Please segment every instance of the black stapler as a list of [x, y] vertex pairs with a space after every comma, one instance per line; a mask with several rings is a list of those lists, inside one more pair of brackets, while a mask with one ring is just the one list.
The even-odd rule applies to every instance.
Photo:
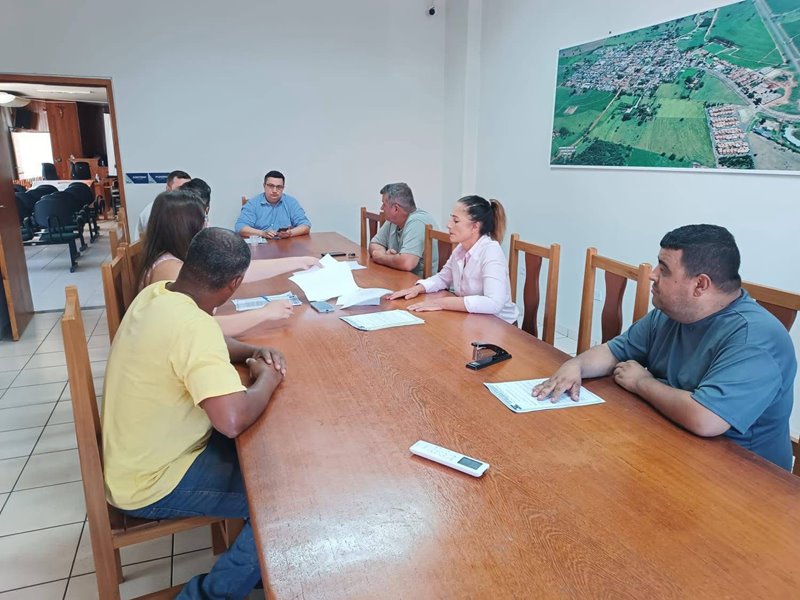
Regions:
[[479, 342], [472, 342], [473, 350], [473, 360], [465, 365], [468, 369], [478, 370], [491, 365], [512, 358], [511, 354], [502, 348], [494, 344]]

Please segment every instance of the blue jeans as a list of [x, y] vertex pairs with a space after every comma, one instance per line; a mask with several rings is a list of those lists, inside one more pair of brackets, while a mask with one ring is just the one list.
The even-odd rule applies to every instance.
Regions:
[[150, 519], [165, 519], [202, 516], [211, 516], [225, 518], [246, 518], [245, 526], [227, 551], [219, 556], [209, 574], [196, 576], [185, 585], [178, 597], [179, 600], [197, 599], [208, 600], [241, 600], [249, 594], [261, 578], [258, 556], [251, 525], [247, 518], [249, 514], [243, 479], [236, 452], [234, 441], [213, 430], [206, 447], [195, 460], [176, 488], [170, 494], [150, 505], [139, 509], [122, 512], [136, 517]]

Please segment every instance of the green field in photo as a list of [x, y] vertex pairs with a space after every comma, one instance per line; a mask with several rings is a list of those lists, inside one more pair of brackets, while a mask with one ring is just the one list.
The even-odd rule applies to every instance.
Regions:
[[752, 2], [742, 2], [719, 8], [718, 16], [710, 33], [710, 38], [719, 37], [734, 44], [739, 47], [733, 52], [727, 55], [726, 60], [738, 65], [755, 69], [770, 65], [777, 66], [781, 64], [781, 58], [772, 38]]

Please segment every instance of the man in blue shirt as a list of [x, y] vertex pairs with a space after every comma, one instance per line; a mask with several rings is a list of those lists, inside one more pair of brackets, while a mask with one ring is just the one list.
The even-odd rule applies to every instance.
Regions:
[[712, 225], [688, 225], [670, 232], [662, 240], [657, 265], [651, 275], [654, 310], [608, 343], [594, 347], [567, 362], [549, 379], [533, 389], [532, 394], [540, 400], [559, 397], [564, 391], [577, 401], [582, 378], [612, 375], [619, 385], [642, 398], [671, 420], [698, 436], [707, 437], [722, 435], [787, 470], [791, 469], [792, 454], [788, 423], [793, 404], [793, 383], [797, 367], [794, 350], [788, 332], [780, 322], [742, 290], [738, 272], [740, 257], [734, 238], [725, 228]]
[[270, 239], [280, 239], [304, 235], [310, 232], [311, 224], [299, 202], [293, 197], [283, 193], [285, 185], [285, 178], [283, 174], [277, 171], [270, 171], [264, 177], [264, 193], [254, 196], [242, 207], [240, 215], [233, 229], [243, 237], [260, 236]]

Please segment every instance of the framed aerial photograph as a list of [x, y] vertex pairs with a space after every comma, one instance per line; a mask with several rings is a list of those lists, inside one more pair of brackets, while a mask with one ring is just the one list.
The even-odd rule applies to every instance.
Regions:
[[797, 173], [800, 169], [800, 0], [747, 0], [626, 33], [561, 50], [559, 56], [550, 160], [552, 166], [738, 170]]

